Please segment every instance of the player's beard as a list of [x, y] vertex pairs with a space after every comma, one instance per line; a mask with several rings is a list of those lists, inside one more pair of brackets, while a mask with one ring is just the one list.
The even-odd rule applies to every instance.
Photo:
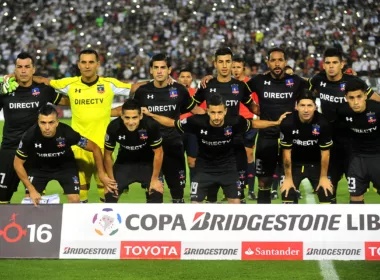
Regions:
[[212, 120], [212, 122], [213, 126], [218, 127], [222, 126], [223, 124], [223, 120], [222, 119], [218, 119], [216, 120]]
[[[285, 70], [280, 68], [280, 67], [276, 67], [272, 69], [271, 72], [273, 76], [277, 79], [278, 79], [283, 75], [284, 71]], [[276, 70], [281, 70], [278, 74], [274, 71]]]

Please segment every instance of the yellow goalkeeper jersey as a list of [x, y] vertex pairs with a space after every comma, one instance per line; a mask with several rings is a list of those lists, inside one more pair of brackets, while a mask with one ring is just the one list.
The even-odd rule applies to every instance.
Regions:
[[123, 83], [113, 78], [108, 78], [98, 77], [98, 80], [88, 85], [82, 82], [81, 77], [72, 77], [58, 80], [51, 80], [50, 85], [60, 93], [68, 95], [70, 100], [72, 115], [72, 128], [83, 136], [95, 142], [100, 148], [104, 148], [104, 140], [107, 127], [110, 121], [110, 117], [113, 99], [115, 94], [124, 95], [128, 97], [131, 88], [131, 84]]

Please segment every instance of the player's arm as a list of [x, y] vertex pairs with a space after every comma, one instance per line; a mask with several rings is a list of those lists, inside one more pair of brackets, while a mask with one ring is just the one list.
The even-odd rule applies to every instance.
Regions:
[[112, 108], [111, 111], [111, 117], [117, 117], [121, 116], [122, 110], [122, 106], [117, 106], [119, 107]]
[[113, 157], [112, 159], [113, 150], [104, 149], [104, 160], [105, 172], [107, 173], [108, 177], [114, 180], [115, 180], [113, 172]]
[[283, 149], [283, 161], [284, 171], [285, 177], [282, 184], [280, 188], [281, 193], [285, 192], [285, 197], [288, 197], [289, 193], [289, 192], [292, 188], [295, 192], [296, 190], [293, 180], [292, 176], [292, 172], [291, 149]]
[[153, 170], [150, 183], [150, 188], [149, 190], [153, 189], [158, 192], [163, 193], [164, 189], [163, 188], [163, 184], [160, 180], [159, 178], [160, 172], [162, 166], [163, 158], [163, 149], [161, 145], [159, 148], [153, 149], [154, 153], [153, 166]]
[[70, 106], [70, 101], [69, 97], [65, 96], [62, 96], [58, 104], [58, 105], [65, 106]]
[[285, 113], [281, 115], [279, 119], [276, 121], [258, 120], [251, 120], [253, 128], [262, 129], [274, 126], [279, 126], [284, 119], [285, 119], [287, 115], [291, 113], [292, 112], [285, 112]]
[[24, 185], [28, 190], [29, 191], [31, 200], [32, 200], [34, 205], [36, 206], [40, 203], [41, 196], [30, 181], [26, 171], [24, 167], [25, 159], [21, 159], [19, 154], [17, 154], [14, 159], [14, 168], [18, 176]]
[[33, 81], [37, 83], [42, 83], [46, 85], [50, 86], [50, 82], [51, 80], [45, 77], [39, 76], [33, 76]]
[[195, 115], [196, 114], [205, 114], [206, 112], [206, 110], [205, 109], [200, 107], [197, 105], [191, 110], [191, 113]]
[[144, 81], [133, 84], [131, 86], [130, 96], [132, 96], [129, 98], [133, 98], [133, 97], [139, 87], [148, 83], [150, 81], [146, 80], [148, 81]]
[[162, 125], [168, 127], [175, 127], [175, 120], [167, 117], [151, 113], [146, 107], [142, 107], [141, 110], [144, 114], [151, 117], [156, 121]]
[[200, 83], [200, 84], [202, 88], [206, 88], [207, 87], [207, 83], [212, 79], [215, 78], [211, 75], [206, 75], [208, 76], [203, 77]]
[[92, 151], [94, 159], [98, 173], [99, 179], [103, 182], [104, 186], [107, 190], [111, 192], [112, 191], [117, 190], [116, 182], [112, 179], [106, 176], [106, 175], [103, 162], [103, 157], [100, 149], [98, 145], [90, 140], [82, 136], [81, 137], [77, 145], [82, 148], [88, 151]]

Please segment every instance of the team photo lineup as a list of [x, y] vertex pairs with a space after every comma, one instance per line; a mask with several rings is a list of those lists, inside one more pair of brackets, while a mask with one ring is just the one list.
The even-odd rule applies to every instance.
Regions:
[[[241, 57], [234, 55], [229, 47], [219, 47], [213, 57], [216, 76], [205, 76], [197, 89], [191, 88], [192, 74], [189, 69], [180, 69], [177, 82], [169, 76], [172, 70], [170, 58], [162, 52], [153, 56], [148, 63], [153, 80], [132, 84], [96, 74], [100, 64], [98, 53], [92, 49], [83, 49], [77, 58], [80, 76], [53, 80], [35, 75], [34, 57], [24, 51], [17, 56], [14, 74], [10, 73], [2, 78], [0, 104], [5, 119], [1, 149], [0, 172], [1, 176], [0, 203], [9, 203], [20, 182], [24, 184], [29, 200], [37, 206], [49, 181], [57, 179], [70, 203], [87, 202], [91, 179], [94, 175], [101, 202], [116, 203], [123, 192], [128, 192], [130, 184], [137, 182], [146, 190], [146, 203], [163, 203], [164, 179], [173, 203], [184, 203], [186, 179], [190, 183], [190, 198], [193, 203], [216, 203], [220, 188], [227, 203], [246, 203], [245, 188], [249, 200], [267, 204], [280, 195], [284, 204], [297, 203], [302, 196], [299, 190], [302, 179], [308, 179], [320, 203], [335, 204], [338, 183], [344, 175], [347, 179], [351, 203], [364, 203], [364, 196], [371, 183], [378, 192], [380, 185], [380, 147], [377, 119], [380, 112], [380, 97], [362, 80], [351, 73], [344, 73], [343, 53], [336, 48], [327, 48], [323, 55], [323, 71], [308, 79], [295, 75], [288, 65], [285, 49], [275, 47], [268, 50], [266, 59], [268, 71], [250, 78], [244, 75], [245, 63]], [[70, 106], [72, 113], [71, 127], [59, 121], [56, 105]], [[126, 96], [123, 106], [111, 108], [115, 94]], [[112, 155], [118, 143], [119, 147], [115, 162]], [[254, 190], [256, 176], [258, 181], [257, 197]], [[185, 154], [189, 173], [186, 178]]]
[[[21, 203], [15, 200], [15, 193], [23, 191], [22, 203], [41, 204], [54, 202], [55, 197], [45, 196], [49, 181], [57, 181], [69, 203], [118, 203], [137, 191], [146, 195], [140, 202], [163, 203], [167, 194], [171, 203], [216, 203], [299, 204], [306, 194], [300, 189], [304, 178], [310, 182], [313, 195], [322, 204], [350, 203], [362, 204], [371, 187], [380, 195], [380, 136], [377, 126], [380, 96], [361, 76], [378, 77], [380, 61], [378, 57], [379, 28], [376, 1], [312, 1], [288, 3], [284, 1], [176, 1], [131, 1], [87, 3], [78, 4], [70, 1], [61, 7], [51, 0], [30, 3], [31, 16], [18, 17], [15, 12], [24, 1], [12, 3], [2, 2], [4, 31], [17, 39], [0, 44], [1, 59], [7, 62], [0, 66], [3, 76], [0, 80], [0, 111], [4, 116], [0, 156], [0, 204]], [[48, 47], [58, 34], [62, 38], [60, 55]], [[61, 120], [63, 107], [70, 111], [71, 123]], [[53, 71], [42, 61], [44, 56], [57, 67]], [[337, 199], [338, 190], [347, 194], [348, 200]], [[24, 31], [33, 18], [36, 30]], [[137, 43], [132, 47], [127, 43], [129, 34]], [[304, 55], [305, 69], [300, 70], [300, 56]], [[80, 39], [64, 35], [66, 28]], [[16, 28], [12, 22], [26, 20]], [[104, 44], [115, 44], [106, 50]], [[115, 105], [117, 99], [123, 103]]]

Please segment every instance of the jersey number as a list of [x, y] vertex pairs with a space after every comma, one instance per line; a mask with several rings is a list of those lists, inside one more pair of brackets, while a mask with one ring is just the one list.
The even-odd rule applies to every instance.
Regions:
[[191, 182], [191, 194], [195, 194], [193, 195], [197, 194], [198, 182]]
[[0, 180], [0, 184], [3, 184], [4, 182], [4, 178], [5, 180], [6, 173], [0, 173], [1, 179]]
[[352, 177], [347, 177], [348, 184], [348, 188], [350, 192], [354, 192], [356, 189], [356, 178]]

